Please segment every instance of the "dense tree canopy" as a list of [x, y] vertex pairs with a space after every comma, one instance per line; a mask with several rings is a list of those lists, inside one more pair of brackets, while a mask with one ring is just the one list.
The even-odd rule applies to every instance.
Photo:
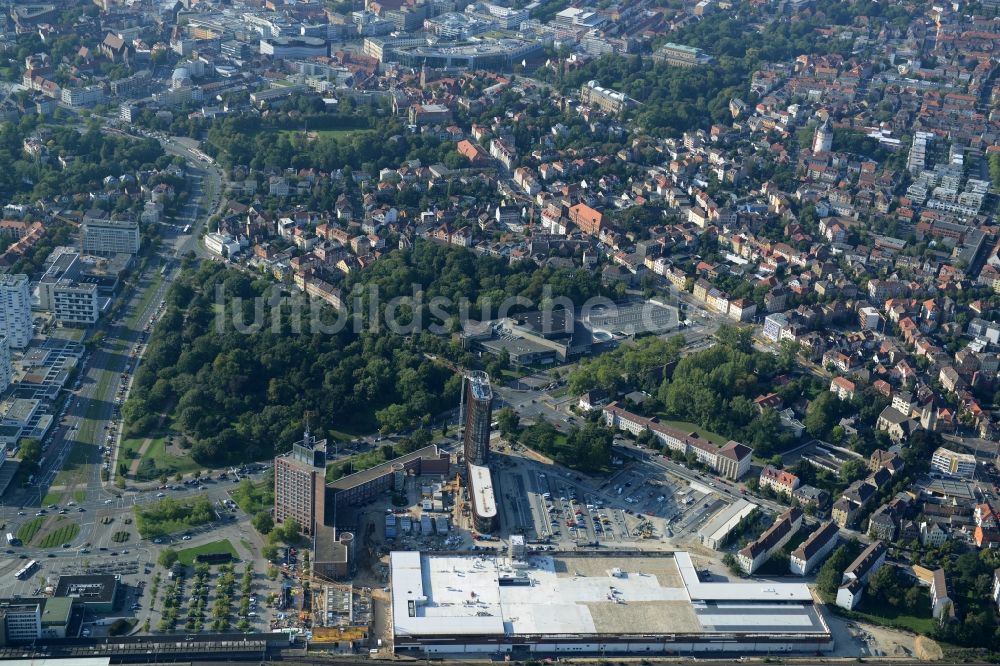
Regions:
[[[142, 167], [165, 166], [170, 162], [157, 141], [150, 139], [136, 139], [102, 132], [98, 124], [91, 125], [82, 133], [72, 126], [45, 127], [46, 134], [40, 134], [48, 154], [46, 159], [28, 157], [24, 150], [24, 140], [38, 129], [28, 120], [20, 124], [0, 123], [0, 162], [6, 166], [0, 172], [0, 199], [32, 201], [57, 195], [71, 195], [102, 189], [103, 177], [134, 173]], [[66, 167], [61, 167], [57, 160], [60, 155], [73, 159]]]
[[778, 359], [770, 354], [752, 351], [747, 330], [724, 326], [718, 331], [719, 344], [682, 358], [678, 363], [671, 378], [664, 381], [659, 390], [658, 397], [668, 417], [696, 423], [706, 429], [745, 443], [753, 448], [758, 455], [767, 456], [786, 447], [789, 434], [780, 430], [780, 420], [774, 410], [766, 409], [761, 414], [752, 401], [766, 388], [778, 369]]
[[602, 389], [612, 394], [626, 387], [650, 390], [655, 390], [659, 382], [664, 366], [676, 360], [684, 343], [684, 336], [676, 336], [667, 341], [656, 337], [642, 338], [632, 345], [624, 345], [615, 350], [581, 362], [570, 376], [569, 385], [572, 392], [579, 394], [592, 389]]
[[[192, 456], [201, 464], [216, 465], [270, 457], [300, 438], [305, 412], [315, 414], [314, 429], [381, 429], [385, 432], [400, 432], [428, 424], [433, 417], [458, 401], [460, 378], [444, 365], [428, 362], [425, 353], [446, 354], [468, 364], [474, 360], [449, 338], [425, 331], [431, 323], [453, 323], [460, 297], [467, 296], [475, 302], [495, 298], [494, 308], [506, 297], [521, 296], [542, 304], [550, 286], [554, 297], [565, 296], [577, 301], [601, 292], [598, 279], [587, 273], [535, 268], [533, 264], [510, 265], [489, 259], [480, 261], [463, 249], [419, 241], [412, 251], [396, 250], [344, 285], [349, 290], [358, 285], [365, 295], [360, 312], [366, 312], [376, 290], [383, 310], [395, 296], [412, 295], [415, 287], [426, 292], [425, 303], [434, 295], [457, 299], [443, 322], [428, 315], [412, 334], [399, 335], [379, 320], [376, 327], [369, 321], [357, 328], [351, 323], [335, 329], [338, 316], [330, 307], [302, 299], [271, 309], [252, 300], [272, 294], [271, 283], [210, 262], [183, 272], [168, 296], [166, 312], [154, 332], [124, 410], [128, 434], [144, 434], [157, 424], [159, 413], [175, 413], [174, 425], [190, 442]], [[413, 317], [414, 307], [406, 317], [394, 312], [397, 322]], [[251, 327], [255, 313], [260, 313], [260, 328]], [[226, 297], [216, 303], [217, 290]], [[314, 321], [330, 327], [321, 331]]]

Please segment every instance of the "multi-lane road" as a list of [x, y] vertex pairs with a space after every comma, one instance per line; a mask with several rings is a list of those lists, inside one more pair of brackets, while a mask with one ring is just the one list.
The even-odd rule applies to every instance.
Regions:
[[[106, 483], [101, 480], [102, 459], [101, 447], [117, 443], [116, 436], [108, 437], [124, 387], [140, 358], [131, 354], [132, 349], [142, 349], [146, 327], [179, 271], [179, 259], [191, 252], [204, 257], [205, 251], [197, 239], [207, 217], [202, 210], [215, 212], [220, 206], [222, 181], [220, 171], [194, 152], [195, 144], [189, 140], [163, 137], [160, 141], [167, 153], [183, 157], [188, 165], [189, 199], [173, 224], [160, 225], [162, 242], [147, 263], [146, 270], [128, 285], [122, 317], [99, 328], [103, 334], [90, 347], [81, 360], [78, 384], [73, 385], [51, 434], [46, 440], [40, 470], [33, 485], [25, 488], [10, 488], [0, 507], [0, 519], [11, 533], [42, 509], [49, 513], [66, 510], [64, 515], [81, 526], [79, 534], [71, 543], [73, 550], [88, 542], [95, 547], [111, 534], [99, 520], [104, 516], [121, 514], [134, 504], [155, 500], [155, 493], [123, 493], [112, 486], [113, 476]], [[15, 551], [32, 557], [44, 555], [44, 551], [25, 547]], [[117, 449], [108, 463], [109, 470], [117, 467]], [[42, 506], [43, 502], [57, 504], [61, 509], [52, 511]], [[186, 225], [191, 225], [190, 234], [181, 232]]]

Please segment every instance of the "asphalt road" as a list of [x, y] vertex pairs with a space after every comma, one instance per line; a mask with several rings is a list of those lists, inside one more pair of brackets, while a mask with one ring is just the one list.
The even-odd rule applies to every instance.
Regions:
[[[46, 441], [41, 466], [34, 485], [26, 488], [10, 488], [0, 507], [0, 517], [9, 533], [43, 509], [42, 502], [58, 478], [59, 486], [52, 492], [61, 494], [60, 509], [81, 526], [80, 534], [70, 543], [75, 549], [85, 543], [97, 544], [105, 536], [98, 518], [131, 510], [131, 505], [155, 499], [155, 493], [130, 494], [115, 490], [111, 485], [113, 477], [106, 484], [101, 481], [101, 446], [107, 442], [107, 429], [115, 416], [116, 398], [137, 361], [129, 352], [145, 339], [143, 332], [179, 271], [177, 259], [192, 251], [199, 255], [207, 254], [198, 239], [207, 217], [199, 213], [207, 198], [207, 210], [217, 211], [221, 204], [221, 173], [218, 168], [201, 160], [192, 149], [196, 143], [185, 139], [165, 139], [160, 141], [167, 153], [183, 156], [188, 163], [190, 198], [173, 224], [161, 224], [162, 242], [143, 275], [136, 276], [119, 321], [107, 324], [105, 339], [81, 359], [80, 385], [67, 398], [65, 415], [57, 421]], [[16, 551], [32, 557], [46, 555], [42, 549], [21, 548]], [[77, 469], [77, 473], [58, 475], [66, 465]], [[186, 224], [193, 225], [190, 234], [181, 233]], [[117, 463], [117, 449], [111, 461]]]

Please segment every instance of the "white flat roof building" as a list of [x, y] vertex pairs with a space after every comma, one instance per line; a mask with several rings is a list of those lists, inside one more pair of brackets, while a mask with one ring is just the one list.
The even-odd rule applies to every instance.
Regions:
[[741, 498], [734, 503], [721, 510], [712, 517], [699, 532], [702, 544], [717, 550], [724, 544], [729, 535], [739, 524], [745, 518], [754, 512], [759, 506]]
[[516, 649], [552, 653], [639, 652], [643, 653], [738, 652], [811, 652], [833, 648], [830, 632], [806, 584], [700, 582], [689, 554], [682, 552], [644, 557], [584, 556], [569, 554], [565, 557], [529, 553], [526, 560], [513, 561], [501, 555], [434, 555], [411, 551], [397, 551], [390, 554], [394, 648], [400, 654], [496, 653]]
[[468, 475], [469, 495], [472, 506], [474, 523], [475, 528], [479, 531], [489, 533], [495, 528], [497, 515], [497, 507], [491, 474], [488, 467], [480, 465], [468, 464]]

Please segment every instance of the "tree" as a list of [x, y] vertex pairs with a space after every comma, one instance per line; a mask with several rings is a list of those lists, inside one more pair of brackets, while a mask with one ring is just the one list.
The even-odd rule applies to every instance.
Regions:
[[124, 618], [120, 618], [111, 624], [108, 631], [110, 636], [118, 636], [126, 634], [132, 627], [133, 623]]
[[732, 575], [743, 577], [745, 573], [740, 566], [735, 556], [731, 553], [726, 553], [723, 558], [723, 562], [727, 567]]
[[40, 443], [38, 440], [31, 438], [26, 438], [21, 441], [20, 447], [21, 463], [24, 467], [27, 473], [33, 474], [39, 470], [39, 463], [42, 451]]
[[840, 468], [840, 477], [848, 483], [852, 483], [864, 478], [868, 475], [869, 471], [864, 462], [860, 460], [852, 458], [845, 461]]
[[853, 540], [838, 547], [821, 567], [817, 575], [816, 582], [817, 588], [828, 597], [836, 594], [841, 582], [843, 573], [857, 554], [858, 550], [857, 542]]
[[278, 550], [276, 545], [271, 543], [266, 543], [263, 547], [261, 551], [262, 556], [268, 561], [272, 561], [276, 559], [278, 554]]
[[253, 527], [260, 533], [265, 535], [271, 532], [274, 527], [274, 523], [269, 511], [260, 511], [253, 517], [252, 522]]
[[906, 608], [911, 609], [921, 608], [924, 604], [924, 600], [922, 591], [920, 587], [913, 584], [905, 593], [904, 598]]
[[898, 571], [895, 566], [889, 565], [880, 567], [870, 578], [868, 585], [868, 593], [874, 598], [882, 601], [891, 606], [900, 606], [900, 601], [901, 583], [898, 576]]
[[496, 413], [495, 417], [501, 434], [506, 437], [513, 433], [517, 433], [519, 426], [519, 417], [515, 411], [509, 407], [504, 407]]
[[290, 518], [280, 525], [275, 525], [270, 535], [272, 540], [279, 540], [288, 543], [294, 543], [298, 541], [300, 535], [301, 529], [300, 525], [295, 518]]
[[832, 392], [824, 391], [809, 403], [803, 423], [810, 434], [817, 438], [826, 438], [839, 418], [841, 409], [840, 400]]
[[159, 554], [158, 562], [161, 566], [167, 569], [171, 568], [178, 560], [178, 552], [171, 548], [166, 548]]

